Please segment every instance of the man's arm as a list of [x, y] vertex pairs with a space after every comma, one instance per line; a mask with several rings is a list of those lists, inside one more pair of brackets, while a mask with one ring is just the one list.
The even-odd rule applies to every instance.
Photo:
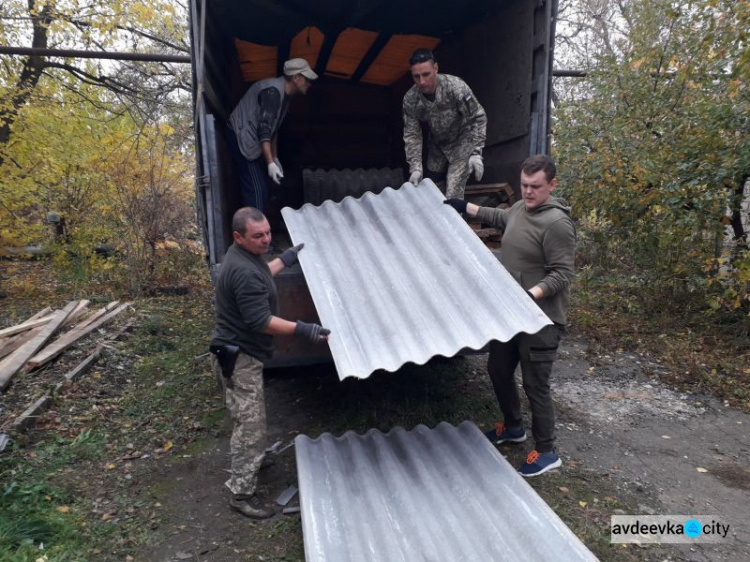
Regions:
[[542, 242], [545, 259], [546, 276], [534, 287], [530, 289], [536, 299], [553, 296], [569, 286], [574, 276], [574, 263], [576, 239], [575, 228], [571, 219], [567, 216], [552, 224], [544, 234]]
[[271, 87], [263, 89], [259, 92], [258, 97], [259, 116], [257, 128], [258, 139], [261, 144], [263, 154], [266, 164], [272, 163], [274, 156], [271, 143], [281, 105], [281, 96], [279, 92], [276, 88]]
[[261, 147], [262, 155], [268, 167], [268, 174], [274, 183], [279, 184], [283, 178], [283, 172], [278, 161], [275, 161], [275, 154], [276, 146], [275, 131], [281, 106], [281, 96], [279, 92], [276, 88], [270, 87], [261, 91], [258, 95], [258, 103], [260, 115], [258, 122], [258, 137]]
[[457, 93], [460, 97], [459, 102], [459, 111], [463, 116], [468, 127], [468, 133], [473, 146], [472, 155], [482, 155], [482, 151], [485, 145], [486, 139], [487, 118], [484, 109], [479, 103], [468, 85], [462, 82], [462, 86]]
[[270, 261], [268, 265], [272, 275], [275, 276], [284, 269], [292, 266], [298, 262], [298, 254], [300, 250], [304, 248], [304, 243], [303, 243], [286, 250], [277, 258]]
[[475, 204], [466, 202], [462, 199], [453, 198], [444, 200], [444, 204], [452, 206], [457, 212], [466, 214], [472, 217], [478, 217], [481, 221], [501, 230], [505, 230], [507, 224], [508, 210], [504, 209], [499, 209], [488, 207], [481, 207]]
[[286, 336], [293, 335], [296, 327], [296, 323], [291, 321], [286, 320], [279, 317], [271, 315], [267, 325], [263, 332], [267, 334], [273, 335]]
[[407, 93], [403, 102], [404, 138], [406, 160], [409, 166], [410, 173], [418, 172], [423, 175], [422, 162], [422, 153], [423, 149], [422, 142], [422, 130], [418, 119], [415, 113], [413, 103], [411, 102]]
[[328, 340], [330, 331], [317, 324], [311, 323], [306, 323], [301, 321], [293, 322], [272, 315], [263, 333], [271, 335], [296, 336], [306, 340], [310, 343], [320, 343]]

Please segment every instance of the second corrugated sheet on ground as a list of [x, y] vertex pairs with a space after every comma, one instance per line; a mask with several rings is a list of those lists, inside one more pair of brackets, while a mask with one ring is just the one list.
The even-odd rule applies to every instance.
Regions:
[[318, 208], [307, 204], [297, 211], [286, 207], [282, 213], [294, 244], [305, 243], [300, 262], [322, 324], [332, 331], [329, 343], [340, 378], [352, 377], [365, 378], [378, 369], [394, 371], [407, 362], [423, 364], [435, 355], [452, 356], [465, 347], [479, 349], [493, 339], [507, 341], [519, 332], [535, 333], [551, 322], [532, 301], [459, 215], [443, 202], [444, 197], [431, 181], [425, 180], [418, 187], [406, 182], [398, 191], [388, 188], [378, 195], [366, 194], [361, 199], [347, 198], [339, 203], [326, 202]]
[[519, 561], [591, 562], [597, 559], [471, 422], [463, 422], [457, 428], [443, 422], [432, 430], [422, 425], [408, 432], [398, 427], [386, 434], [373, 430], [361, 436], [349, 431], [339, 438], [326, 433], [314, 440], [298, 435], [295, 444], [306, 562], [482, 562]]

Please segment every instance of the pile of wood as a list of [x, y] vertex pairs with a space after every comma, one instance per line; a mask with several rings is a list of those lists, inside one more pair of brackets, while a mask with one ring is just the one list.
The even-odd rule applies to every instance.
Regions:
[[[467, 185], [465, 191], [465, 201], [484, 207], [493, 207], [505, 209], [513, 205], [516, 200], [512, 186], [506, 183], [499, 183], [495, 184]], [[502, 235], [497, 229], [484, 226], [478, 219], [471, 218], [467, 221], [472, 228], [488, 247], [493, 248], [500, 247]]]
[[75, 300], [68, 303], [64, 308], [57, 310], [46, 308], [37, 313], [23, 323], [0, 330], [0, 391], [4, 391], [17, 373], [38, 368], [49, 362], [78, 341], [114, 318], [133, 303], [114, 301], [92, 313], [88, 310], [89, 300]]

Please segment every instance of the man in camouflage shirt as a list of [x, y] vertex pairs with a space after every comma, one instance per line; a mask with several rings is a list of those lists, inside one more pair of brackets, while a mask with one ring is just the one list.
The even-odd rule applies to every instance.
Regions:
[[459, 78], [448, 74], [438, 74], [438, 65], [430, 49], [417, 49], [409, 60], [414, 85], [405, 94], [403, 102], [404, 136], [406, 159], [410, 168], [410, 182], [417, 185], [423, 177], [423, 126], [427, 134], [427, 175], [433, 179], [446, 175], [445, 195], [449, 198], [463, 198], [468, 177], [473, 172], [478, 182], [481, 178], [484, 170], [482, 151], [486, 138], [486, 113], [467, 84]]

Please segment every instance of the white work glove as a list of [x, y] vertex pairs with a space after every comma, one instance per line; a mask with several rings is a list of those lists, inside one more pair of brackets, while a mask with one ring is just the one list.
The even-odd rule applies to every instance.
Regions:
[[277, 165], [283, 176], [283, 168], [278, 158], [279, 157], [274, 157], [273, 162]]
[[268, 164], [268, 174], [272, 181], [276, 183], [276, 184], [280, 184], [281, 179], [284, 177], [283, 172], [280, 167], [276, 162], [271, 162], [273, 163]]
[[420, 171], [415, 171], [410, 174], [409, 182], [415, 185], [415, 186], [418, 185], [422, 178], [422, 172]]
[[477, 182], [481, 180], [484, 170], [484, 166], [483, 161], [481, 156], [477, 155], [472, 155], [469, 159], [468, 165], [470, 174], [473, 172]]

